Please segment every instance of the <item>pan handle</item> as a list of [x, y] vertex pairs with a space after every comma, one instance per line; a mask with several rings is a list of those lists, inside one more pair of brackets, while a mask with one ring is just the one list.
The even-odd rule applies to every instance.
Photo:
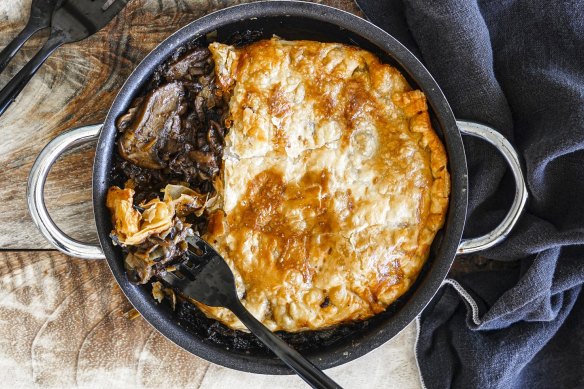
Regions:
[[468, 254], [487, 249], [499, 243], [506, 238], [518, 220], [525, 206], [528, 196], [526, 185], [517, 153], [511, 144], [505, 137], [495, 130], [487, 126], [473, 122], [457, 120], [457, 124], [462, 134], [474, 136], [482, 139], [495, 146], [502, 155], [508, 164], [513, 174], [516, 186], [515, 194], [513, 202], [509, 211], [503, 220], [494, 230], [480, 237], [465, 239], [461, 241], [457, 250], [457, 254]]
[[29, 211], [33, 221], [47, 240], [60, 251], [68, 255], [84, 259], [106, 259], [101, 246], [80, 242], [68, 236], [54, 223], [47, 210], [44, 200], [44, 186], [51, 167], [62, 153], [73, 146], [97, 140], [102, 124], [97, 124], [78, 128], [64, 132], [48, 143], [38, 156], [29, 175], [27, 191], [27, 199]]
[[[101, 123], [70, 130], [58, 136], [46, 145], [37, 158], [31, 170], [28, 181], [27, 196], [29, 211], [34, 222], [48, 241], [60, 251], [68, 255], [85, 259], [105, 259], [101, 246], [83, 243], [71, 238], [58, 228], [49, 215], [44, 202], [44, 186], [50, 169], [59, 156], [66, 150], [76, 145], [97, 140], [101, 127]], [[517, 221], [524, 208], [528, 196], [525, 182], [517, 153], [505, 137], [493, 129], [481, 124], [465, 121], [456, 121], [461, 133], [478, 137], [494, 145], [501, 153], [511, 168], [516, 184], [515, 196], [509, 211], [501, 223], [492, 231], [480, 237], [462, 240], [457, 250], [457, 254], [467, 254], [487, 249], [501, 242], [509, 233]]]

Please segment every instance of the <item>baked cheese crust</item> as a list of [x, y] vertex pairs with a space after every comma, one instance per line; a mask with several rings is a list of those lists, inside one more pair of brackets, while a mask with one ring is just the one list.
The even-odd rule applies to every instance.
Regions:
[[[450, 186], [446, 153], [440, 140], [431, 127], [424, 93], [411, 88], [399, 71], [365, 50], [340, 44], [308, 41], [289, 41], [273, 38], [238, 48], [218, 43], [210, 44], [218, 85], [230, 96], [228, 126], [219, 192], [220, 208], [212, 213], [206, 238], [224, 256], [235, 275], [240, 298], [249, 311], [272, 330], [296, 331], [322, 329], [345, 322], [366, 319], [383, 311], [412, 285], [426, 260], [435, 234], [443, 225], [448, 204]], [[235, 329], [246, 329], [229, 310], [198, 305], [206, 314]]]

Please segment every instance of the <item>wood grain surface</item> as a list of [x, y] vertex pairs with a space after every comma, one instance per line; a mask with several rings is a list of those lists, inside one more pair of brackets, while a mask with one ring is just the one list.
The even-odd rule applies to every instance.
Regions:
[[[38, 232], [29, 218], [25, 198], [27, 176], [34, 160], [44, 145], [58, 134], [70, 128], [102, 121], [114, 97], [125, 79], [145, 55], [167, 36], [185, 24], [212, 11], [241, 2], [236, 0], [131, 0], [125, 10], [104, 30], [84, 41], [62, 47], [48, 60], [15, 102], [0, 119], [0, 331], [0, 387], [115, 388], [153, 387], [226, 388], [302, 388], [306, 386], [296, 377], [281, 377], [246, 374], [211, 364], [188, 353], [168, 341], [140, 317], [130, 318], [131, 307], [117, 286], [105, 262], [73, 259], [54, 251]], [[53, 168], [47, 183], [46, 199], [53, 218], [64, 231], [81, 240], [96, 241], [91, 204], [91, 173], [94, 145], [88, 145], [68, 152]], [[366, 356], [348, 364], [329, 370], [330, 374], [346, 388], [419, 388], [420, 383], [414, 357], [415, 324], [411, 324], [397, 337]], [[4, 47], [26, 23], [31, 0], [1, 0], [0, 5], [0, 47]], [[0, 76], [0, 88], [34, 55], [48, 35], [45, 31], [34, 37]], [[351, 0], [327, 0], [322, 2], [358, 14], [357, 8]]]
[[[131, 306], [117, 286], [105, 262], [78, 260], [53, 251], [0, 252], [0, 388], [10, 381], [10, 387], [109, 388], [160, 387], [175, 388], [233, 388], [236, 384], [238, 389], [255, 388], [305, 388], [305, 384], [295, 376], [269, 376], [244, 373], [214, 365], [188, 353], [164, 338], [140, 317], [131, 318]], [[413, 350], [416, 328], [413, 322], [394, 339], [363, 357], [342, 366], [328, 370], [329, 374], [345, 388], [420, 388]]]

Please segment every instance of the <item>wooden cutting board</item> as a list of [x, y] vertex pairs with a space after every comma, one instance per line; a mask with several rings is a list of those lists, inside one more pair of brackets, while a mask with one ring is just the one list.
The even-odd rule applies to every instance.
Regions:
[[[263, 376], [243, 373], [213, 365], [182, 350], [164, 338], [140, 317], [132, 318], [130, 305], [119, 289], [104, 262], [73, 259], [54, 251], [35, 228], [28, 215], [25, 196], [27, 176], [34, 160], [44, 145], [58, 134], [70, 128], [102, 121], [114, 97], [125, 79], [144, 56], [168, 35], [189, 22], [214, 10], [241, 2], [233, 0], [131, 0], [126, 8], [108, 27], [87, 40], [60, 48], [45, 64], [5, 114], [0, 119], [0, 333], [0, 387], [108, 387], [115, 388], [154, 387], [255, 388], [306, 387], [298, 377]], [[47, 184], [47, 203], [54, 219], [64, 231], [81, 240], [96, 242], [90, 199], [93, 144], [69, 152], [55, 165]], [[331, 370], [330, 374], [346, 388], [419, 388], [420, 384], [414, 358], [415, 325], [411, 324], [396, 338], [359, 360]], [[0, 0], [0, 47], [4, 47], [26, 23], [31, 0]], [[40, 33], [26, 45], [0, 77], [0, 87], [40, 48], [47, 34]], [[328, 0], [322, 2], [358, 14], [358, 10], [351, 0]]]

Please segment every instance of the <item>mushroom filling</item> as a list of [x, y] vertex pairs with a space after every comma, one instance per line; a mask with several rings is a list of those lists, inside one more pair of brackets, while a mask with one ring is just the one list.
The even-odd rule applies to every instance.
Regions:
[[[119, 132], [114, 177], [119, 186], [112, 186], [107, 193], [107, 206], [111, 213], [114, 226], [111, 236], [114, 243], [121, 247], [125, 256], [125, 265], [129, 279], [134, 283], [146, 284], [158, 273], [182, 258], [187, 248], [185, 238], [192, 234], [204, 234], [217, 195], [215, 185], [220, 169], [226, 132], [224, 122], [227, 111], [227, 102], [215, 83], [214, 65], [208, 48], [192, 45], [181, 49], [157, 69], [143, 95], [135, 98], [127, 112], [118, 118], [116, 125]], [[153, 290], [155, 297], [160, 301], [164, 295], [164, 289], [155, 283]]]

